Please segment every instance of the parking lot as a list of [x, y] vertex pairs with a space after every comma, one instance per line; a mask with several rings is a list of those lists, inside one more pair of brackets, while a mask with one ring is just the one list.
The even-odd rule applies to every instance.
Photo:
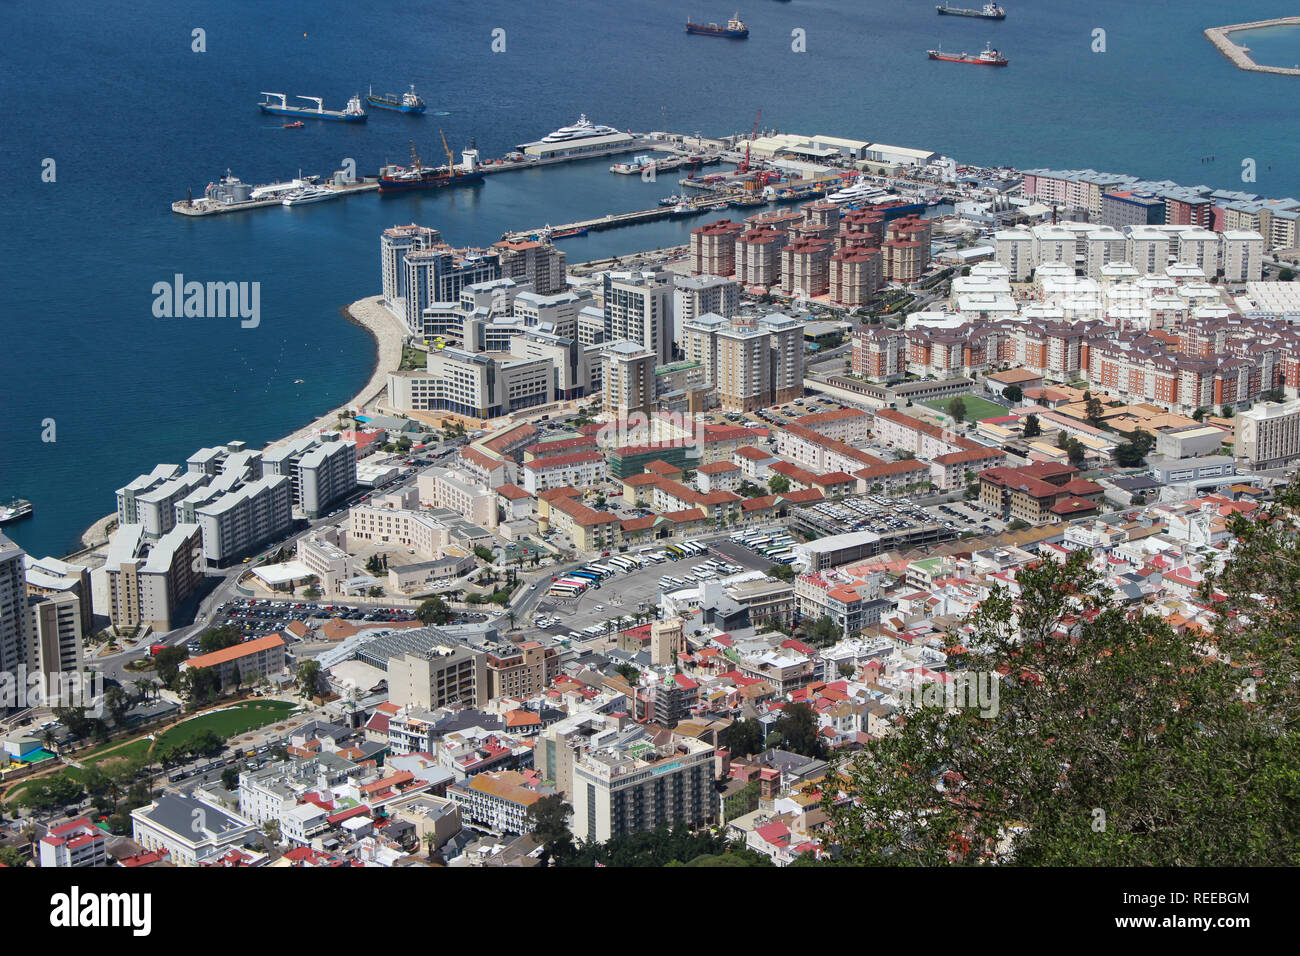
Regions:
[[1003, 532], [1006, 528], [1007, 522], [981, 509], [977, 502], [958, 501], [939, 505], [930, 506], [927, 510], [939, 521], [959, 533], [966, 531], [978, 534], [995, 534]]
[[[539, 602], [532, 619], [556, 618], [557, 624], [539, 631], [553, 639], [564, 638], [571, 632], [582, 632], [585, 627], [604, 626], [606, 621], [617, 620], [657, 604], [662, 590], [660, 580], [666, 577], [684, 578], [686, 573], [693, 573], [709, 561], [723, 561], [743, 571], [768, 569], [773, 562], [724, 538], [700, 541], [710, 549], [704, 554], [660, 563], [648, 562], [641, 568], [603, 580], [568, 602], [545, 596]], [[631, 549], [626, 555], [639, 558], [644, 551], [662, 551], [667, 544]], [[537, 585], [541, 591], [551, 583], [548, 579]], [[595, 558], [595, 563], [608, 563]]]
[[[242, 632], [245, 641], [280, 631], [294, 621], [304, 622], [310, 627], [316, 627], [332, 617], [355, 621], [382, 622], [409, 621], [415, 616], [408, 610], [388, 607], [325, 604], [287, 600], [277, 601], [263, 599], [242, 599], [219, 605], [212, 623], [213, 627], [234, 626]], [[191, 654], [198, 653], [199, 646], [197, 638], [186, 646]]]

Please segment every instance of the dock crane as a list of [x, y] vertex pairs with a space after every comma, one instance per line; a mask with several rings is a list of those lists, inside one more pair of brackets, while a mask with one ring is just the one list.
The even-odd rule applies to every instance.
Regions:
[[761, 117], [761, 108], [757, 111], [756, 118], [750, 140], [746, 145], [746, 149], [744, 158], [737, 168], [737, 173], [747, 173], [750, 168], [750, 147], [752, 142], [757, 136], [759, 124]]
[[455, 164], [453, 154], [448, 145], [442, 130], [440, 128], [440, 135], [443, 147], [448, 159], [447, 174], [449, 177], [455, 175]]

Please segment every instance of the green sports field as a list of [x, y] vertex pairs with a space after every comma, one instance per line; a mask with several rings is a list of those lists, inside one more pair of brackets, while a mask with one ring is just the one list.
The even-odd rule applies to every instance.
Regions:
[[1010, 412], [1004, 407], [970, 394], [961, 395], [922, 403], [927, 407], [947, 414], [949, 404], [956, 398], [961, 398], [965, 405], [966, 410], [965, 421], [978, 421], [982, 419], [1005, 416]]

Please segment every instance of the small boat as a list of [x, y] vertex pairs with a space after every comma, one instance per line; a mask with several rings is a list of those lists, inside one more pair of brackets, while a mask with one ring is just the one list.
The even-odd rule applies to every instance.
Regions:
[[305, 124], [301, 120], [283, 124], [283, 128], [290, 129], [303, 128]]
[[589, 227], [582, 226], [566, 230], [554, 231], [551, 235], [551, 239], [559, 239], [586, 235], [589, 231]]
[[995, 20], [1002, 20], [1006, 18], [1006, 11], [996, 3], [986, 3], [978, 10], [953, 7], [945, 5], [938, 5], [936, 9], [939, 15], [947, 15]]
[[688, 20], [686, 24], [686, 32], [693, 34], [715, 36], [733, 39], [744, 39], [748, 37], [749, 33], [747, 26], [739, 19], [738, 12], [731, 17], [724, 28], [713, 21], [707, 24], [698, 24]]
[[0, 506], [0, 525], [20, 520], [31, 515], [33, 510], [32, 502], [17, 497], [11, 499], [8, 505]]
[[1006, 66], [1009, 60], [998, 51], [992, 48], [990, 43], [979, 55], [971, 55], [964, 52], [960, 54], [951, 54], [945, 53], [941, 50], [930, 50], [926, 52], [930, 59], [952, 62], [967, 63], [981, 65]]
[[662, 207], [669, 207], [677, 205], [683, 201], [684, 197], [676, 195], [673, 195], [659, 200], [658, 205]]

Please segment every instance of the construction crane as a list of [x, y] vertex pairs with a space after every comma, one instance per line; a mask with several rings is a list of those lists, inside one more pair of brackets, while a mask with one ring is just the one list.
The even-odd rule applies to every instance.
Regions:
[[745, 155], [737, 170], [738, 173], [747, 173], [750, 168], [750, 147], [752, 142], [757, 136], [759, 124], [761, 117], [761, 108], [756, 113], [756, 118], [750, 140], [746, 145]]
[[448, 170], [447, 175], [452, 177], [455, 173], [455, 164], [453, 154], [448, 145], [442, 130], [440, 128], [440, 135], [443, 147], [448, 159]]

